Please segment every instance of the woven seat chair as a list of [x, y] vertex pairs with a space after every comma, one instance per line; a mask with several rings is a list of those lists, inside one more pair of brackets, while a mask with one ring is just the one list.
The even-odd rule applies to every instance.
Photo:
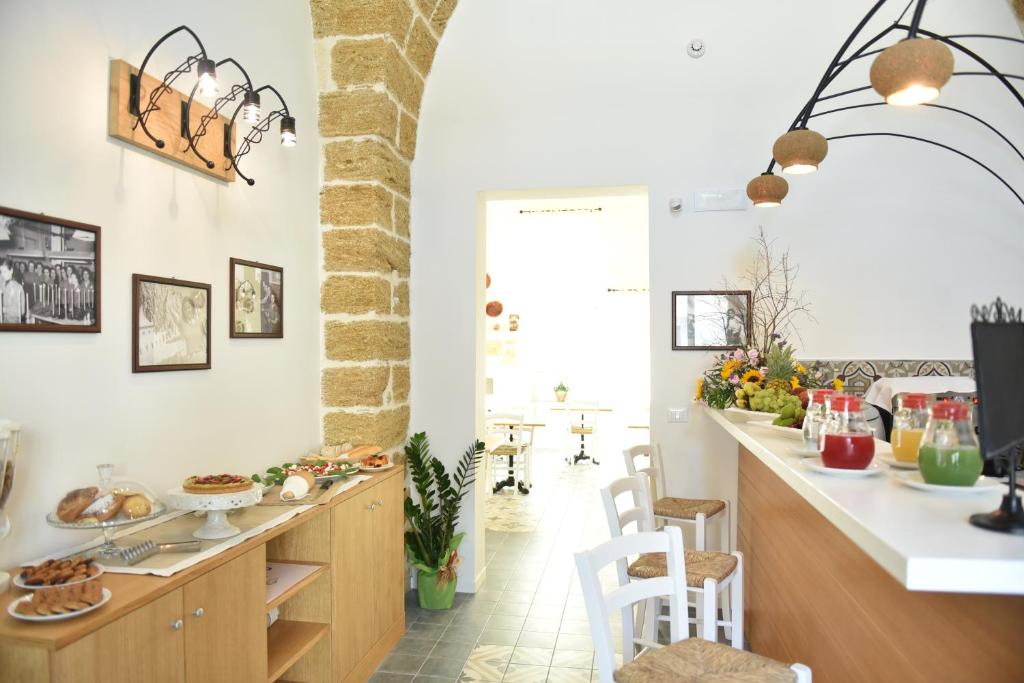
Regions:
[[[590, 550], [576, 553], [575, 558], [595, 650], [595, 662], [600, 683], [680, 683], [705, 681], [719, 683], [812, 683], [811, 670], [800, 664], [786, 665], [752, 653], [689, 636], [688, 626], [683, 617], [686, 608], [684, 554], [681, 530], [677, 527], [666, 527], [663, 531], [634, 533], [613, 538]], [[656, 599], [666, 599], [669, 603], [669, 645], [657, 643], [657, 622], [653, 619], [640, 628], [639, 638], [634, 620], [634, 607]], [[649, 555], [666, 557], [666, 575], [632, 581], [626, 570], [628, 557]], [[622, 667], [617, 671], [610, 615], [618, 609], [622, 616]], [[599, 573], [612, 562], [616, 564], [616, 582], [605, 592]]]
[[[741, 554], [696, 550], [683, 552], [682, 567], [688, 591], [694, 594], [697, 618], [693, 620], [704, 640], [717, 642], [718, 626], [723, 626], [734, 647], [743, 647], [743, 567]], [[653, 531], [655, 522], [649, 495], [650, 488], [645, 474], [640, 474], [616, 480], [600, 491], [611, 537], [625, 535], [632, 524], [638, 532]], [[647, 579], [667, 576], [673, 568], [664, 554], [644, 553], [627, 565], [626, 574], [633, 579]], [[655, 621], [663, 619], [660, 600], [654, 599], [648, 607]], [[617, 500], [629, 494], [630, 502], [620, 511]], [[722, 620], [718, 619], [718, 603], [721, 602]], [[679, 528], [666, 525], [665, 529]]]
[[[707, 522], [710, 518], [719, 524], [720, 538], [718, 550], [728, 553], [730, 549], [730, 512], [728, 502], [720, 499], [691, 499], [666, 496], [665, 476], [660, 447], [656, 444], [635, 446], [623, 451], [627, 473], [631, 476], [641, 473], [647, 474], [651, 483], [651, 491], [650, 496], [653, 502], [653, 510], [656, 521], [666, 523], [682, 525], [693, 525], [695, 529], [695, 549], [706, 550]], [[637, 459], [647, 459], [647, 467], [638, 467]]]

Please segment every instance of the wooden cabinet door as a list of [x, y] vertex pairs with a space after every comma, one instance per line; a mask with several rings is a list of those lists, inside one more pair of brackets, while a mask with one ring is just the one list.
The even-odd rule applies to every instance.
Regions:
[[93, 683], [97, 681], [145, 681], [149, 683], [185, 683], [184, 630], [182, 623], [182, 589], [178, 589], [148, 604], [133, 611], [93, 633], [56, 652], [53, 658], [53, 680], [60, 683]]
[[250, 683], [267, 679], [265, 595], [266, 587], [265, 546], [262, 545], [184, 585], [185, 656], [187, 683]]
[[380, 539], [375, 537], [373, 521], [376, 510], [370, 509], [377, 499], [379, 486], [373, 486], [334, 507], [332, 523], [334, 540], [331, 560], [334, 585], [334, 633], [339, 636], [334, 639], [335, 681], [344, 680], [377, 640], [374, 613], [376, 601], [374, 571], [374, 559], [379, 550]]
[[376, 509], [372, 512], [375, 549], [374, 561], [376, 634], [379, 639], [399, 621], [404, 621], [404, 593], [405, 573], [404, 550], [404, 504], [403, 477], [392, 476], [374, 488], [377, 493], [375, 499]]

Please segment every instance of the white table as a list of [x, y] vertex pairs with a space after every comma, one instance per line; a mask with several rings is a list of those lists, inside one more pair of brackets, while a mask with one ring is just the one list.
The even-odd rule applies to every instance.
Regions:
[[917, 393], [934, 394], [949, 392], [964, 393], [972, 393], [976, 391], [976, 384], [974, 379], [969, 377], [949, 376], [920, 376], [914, 377], [882, 378], [874, 382], [867, 390], [863, 396], [866, 401], [891, 412], [893, 407], [893, 398], [900, 394], [913, 392]]

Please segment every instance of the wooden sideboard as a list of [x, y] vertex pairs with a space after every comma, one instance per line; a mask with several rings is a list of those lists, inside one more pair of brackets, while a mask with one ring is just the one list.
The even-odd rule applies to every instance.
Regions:
[[[360, 683], [367, 680], [404, 632], [404, 468], [395, 467], [276, 527], [168, 578], [107, 573], [101, 580], [114, 594], [105, 606], [81, 618], [49, 623], [24, 623], [7, 615], [7, 604], [23, 593], [15, 589], [0, 596], [0, 681], [72, 683], [139, 681], [150, 683], [242, 683], [287, 681]], [[266, 600], [266, 561], [303, 563], [317, 567], [307, 580], [297, 583], [269, 605]], [[279, 619], [267, 629], [267, 614], [275, 605], [280, 611]]]

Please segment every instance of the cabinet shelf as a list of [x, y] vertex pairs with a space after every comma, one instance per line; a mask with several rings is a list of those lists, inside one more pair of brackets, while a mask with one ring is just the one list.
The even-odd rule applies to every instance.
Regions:
[[329, 624], [282, 620], [278, 620], [267, 631], [268, 683], [274, 683], [297, 661], [312, 648], [329, 631]]
[[279, 579], [276, 584], [267, 586], [266, 610], [268, 613], [274, 608], [282, 604], [315, 581], [328, 570], [329, 564], [320, 562], [302, 562], [286, 560], [267, 561], [267, 568], [273, 568]]

